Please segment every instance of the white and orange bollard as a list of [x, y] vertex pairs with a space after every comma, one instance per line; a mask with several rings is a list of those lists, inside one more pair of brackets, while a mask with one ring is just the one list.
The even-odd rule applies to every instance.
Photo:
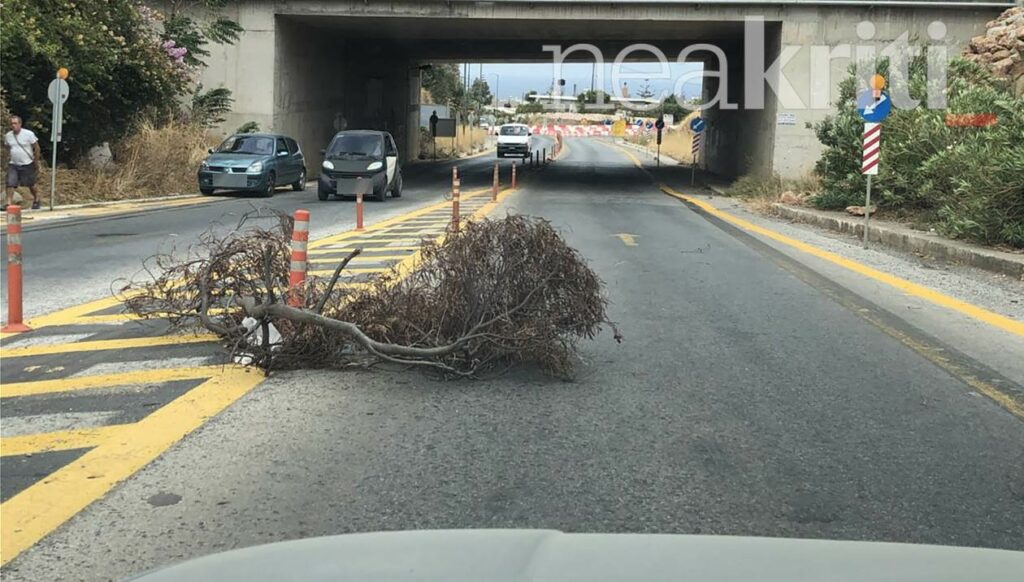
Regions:
[[31, 331], [31, 328], [23, 323], [23, 289], [21, 233], [22, 235], [21, 207], [17, 205], [9, 205], [7, 209], [8, 221], [7, 230], [8, 244], [7, 255], [8, 307], [8, 323], [0, 331], [7, 333], [14, 333]]
[[453, 166], [452, 183], [452, 211], [451, 226], [454, 231], [458, 231], [460, 224], [460, 193], [461, 181], [458, 174], [458, 168]]
[[302, 307], [305, 303], [301, 288], [306, 278], [307, 268], [307, 249], [309, 230], [309, 222], [310, 216], [309, 211], [303, 209], [295, 210], [291, 249], [291, 258], [289, 278], [289, 289], [287, 302], [290, 307]]
[[363, 179], [358, 179], [356, 187], [356, 231], [364, 231], [364, 192], [365, 188], [363, 184]]
[[514, 189], [516, 188], [517, 179], [516, 174], [516, 165], [513, 159], [511, 170], [511, 188]]
[[496, 201], [498, 196], [500, 182], [499, 173], [499, 164], [496, 162], [494, 166], [493, 178], [492, 189], [492, 201]]

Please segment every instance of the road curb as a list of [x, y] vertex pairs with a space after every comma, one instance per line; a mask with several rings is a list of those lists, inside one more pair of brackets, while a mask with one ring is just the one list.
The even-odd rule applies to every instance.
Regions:
[[[627, 141], [623, 139], [622, 143], [616, 142], [617, 144], [646, 154], [652, 157], [657, 155], [657, 151], [652, 151], [642, 146]], [[681, 166], [688, 165], [663, 153], [660, 156], [663, 164], [668, 163]]]
[[[899, 250], [962, 264], [1007, 276], [1024, 282], [1024, 256], [981, 247], [967, 243], [943, 238], [933, 234], [917, 231], [901, 226], [872, 221], [869, 230], [869, 241]], [[834, 231], [861, 237], [863, 233], [863, 220], [827, 212], [789, 206], [779, 203], [775, 203], [770, 206], [775, 214], [785, 219], [814, 225]]]

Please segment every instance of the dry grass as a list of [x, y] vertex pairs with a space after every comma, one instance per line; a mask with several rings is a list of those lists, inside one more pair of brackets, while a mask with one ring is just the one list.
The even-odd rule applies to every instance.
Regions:
[[[70, 169], [58, 166], [56, 201], [58, 205], [104, 201], [138, 199], [197, 192], [196, 170], [207, 154], [207, 149], [214, 144], [203, 129], [187, 125], [172, 125], [157, 127], [144, 123], [137, 131], [121, 143], [112, 146], [115, 161], [111, 166], [101, 169], [85, 167]], [[41, 197], [47, 199], [50, 187], [50, 169], [48, 164], [41, 164], [38, 183]]]
[[[692, 149], [692, 135], [688, 128], [691, 119], [700, 113], [696, 111], [690, 113], [687, 117], [676, 123], [673, 129], [664, 131], [661, 149], [662, 154], [682, 163], [689, 164], [693, 162]], [[640, 134], [626, 137], [628, 141], [644, 146], [653, 153], [656, 149], [655, 132]]]
[[[466, 127], [458, 126], [457, 131], [457, 138], [437, 138], [436, 142], [437, 148], [437, 157], [443, 159], [477, 153], [487, 148], [490, 144], [489, 136], [487, 130], [477, 127]], [[433, 150], [430, 137], [424, 133], [421, 137], [420, 151], [427, 158], [431, 157]]]
[[775, 175], [769, 178], [753, 176], [744, 176], [733, 183], [727, 191], [730, 196], [744, 199], [748, 206], [755, 211], [767, 214], [775, 214], [773, 204], [780, 201], [783, 192], [791, 192], [800, 200], [806, 200], [819, 192], [821, 187], [820, 179], [812, 175], [794, 179], [788, 179]]

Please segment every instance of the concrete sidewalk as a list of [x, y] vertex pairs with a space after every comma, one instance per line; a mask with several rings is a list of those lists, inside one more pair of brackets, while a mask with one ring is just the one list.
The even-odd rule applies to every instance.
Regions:
[[[47, 207], [37, 210], [30, 210], [28, 200], [22, 210], [22, 220], [25, 227], [29, 228], [44, 224], [49, 224], [77, 219], [88, 219], [156, 210], [166, 208], [215, 202], [225, 198], [216, 196], [203, 196], [196, 194], [181, 195], [127, 200], [109, 201], [57, 206], [51, 212]], [[5, 211], [0, 218], [1, 231], [6, 233], [7, 215]]]
[[[1007, 276], [1019, 281], [1024, 281], [1024, 253], [1007, 252], [947, 238], [931, 233], [912, 229], [901, 224], [872, 218], [869, 228], [869, 243], [882, 245], [889, 248], [935, 259], [957, 263]], [[861, 238], [864, 230], [863, 218], [841, 213], [775, 203], [770, 206], [772, 213], [779, 217], [796, 222], [804, 223]], [[725, 189], [718, 185], [708, 185], [711, 189], [722, 195], [726, 195]]]

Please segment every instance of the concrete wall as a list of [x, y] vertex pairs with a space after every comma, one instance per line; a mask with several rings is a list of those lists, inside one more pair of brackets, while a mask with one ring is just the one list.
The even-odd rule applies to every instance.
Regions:
[[273, 130], [290, 135], [297, 140], [307, 159], [307, 171], [310, 176], [318, 175], [322, 158], [320, 152], [329, 143], [344, 112], [347, 92], [347, 51], [344, 41], [324, 31], [313, 30], [278, 17], [276, 24], [276, 58], [274, 62], [274, 81], [265, 88], [273, 92]]

